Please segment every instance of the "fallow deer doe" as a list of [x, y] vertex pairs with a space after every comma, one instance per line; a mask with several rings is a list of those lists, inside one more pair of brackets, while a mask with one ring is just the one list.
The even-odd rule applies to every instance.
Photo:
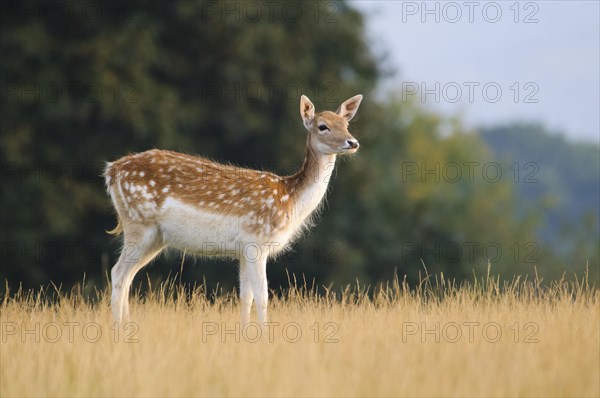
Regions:
[[317, 114], [312, 102], [303, 94], [300, 103], [300, 111], [304, 125], [308, 131], [306, 157], [302, 166], [294, 175], [280, 176], [271, 173], [219, 164], [204, 158], [163, 150], [152, 150], [123, 157], [107, 165], [104, 175], [107, 189], [117, 213], [118, 223], [112, 234], [124, 234], [122, 252], [111, 272], [112, 284], [111, 305], [114, 319], [118, 322], [129, 318], [128, 294], [135, 274], [165, 248], [170, 247], [201, 255], [231, 257], [239, 260], [241, 312], [242, 324], [249, 323], [253, 299], [256, 306], [259, 322], [267, 322], [268, 288], [266, 270], [267, 259], [280, 252], [310, 224], [311, 217], [325, 196], [337, 154], [355, 153], [360, 143], [348, 132], [348, 122], [355, 116], [363, 96], [357, 95], [342, 103], [336, 112], [325, 111]]

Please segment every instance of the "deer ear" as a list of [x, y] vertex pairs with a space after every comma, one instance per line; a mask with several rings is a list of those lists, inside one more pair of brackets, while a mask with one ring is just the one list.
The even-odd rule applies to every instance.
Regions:
[[309, 130], [311, 128], [315, 113], [315, 108], [313, 104], [309, 99], [309, 98], [302, 94], [300, 102], [300, 112], [305, 128]]
[[359, 94], [349, 99], [342, 103], [336, 112], [339, 115], [343, 117], [348, 121], [352, 120], [356, 113], [362, 100], [363, 96]]

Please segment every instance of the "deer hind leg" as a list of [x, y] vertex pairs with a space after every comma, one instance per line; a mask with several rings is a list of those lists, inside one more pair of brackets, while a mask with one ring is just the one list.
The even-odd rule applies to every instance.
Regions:
[[250, 272], [249, 268], [251, 265], [247, 262], [241, 258], [240, 263], [240, 290], [241, 312], [242, 325], [248, 324], [250, 320], [252, 306], [254, 297], [251, 284], [250, 277]]
[[267, 257], [262, 255], [260, 258], [254, 259], [242, 258], [241, 263], [244, 262], [246, 267], [247, 277], [250, 282], [251, 289], [258, 315], [259, 323], [263, 324], [267, 322], [268, 287], [266, 271]]
[[129, 310], [128, 299], [130, 286], [136, 273], [156, 256], [161, 251], [164, 246], [160, 243], [159, 235], [156, 227], [138, 226], [133, 226], [124, 230], [124, 244], [118, 261], [111, 271], [112, 286], [111, 305], [114, 320], [118, 323], [129, 318]]

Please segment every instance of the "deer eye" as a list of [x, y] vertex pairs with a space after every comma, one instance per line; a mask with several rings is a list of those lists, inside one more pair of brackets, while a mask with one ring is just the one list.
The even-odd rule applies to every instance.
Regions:
[[319, 125], [318, 127], [320, 131], [322, 131], [329, 130], [329, 129], [326, 125], [322, 124], [323, 125]]

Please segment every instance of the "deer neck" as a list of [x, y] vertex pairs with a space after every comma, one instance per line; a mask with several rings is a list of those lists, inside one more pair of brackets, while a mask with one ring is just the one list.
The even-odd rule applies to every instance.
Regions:
[[295, 223], [302, 224], [307, 217], [317, 208], [325, 196], [329, 182], [335, 166], [336, 155], [329, 155], [320, 153], [314, 150], [310, 144], [309, 140], [305, 159], [303, 164], [296, 174], [288, 177], [287, 181], [288, 189], [292, 203], [292, 218]]

